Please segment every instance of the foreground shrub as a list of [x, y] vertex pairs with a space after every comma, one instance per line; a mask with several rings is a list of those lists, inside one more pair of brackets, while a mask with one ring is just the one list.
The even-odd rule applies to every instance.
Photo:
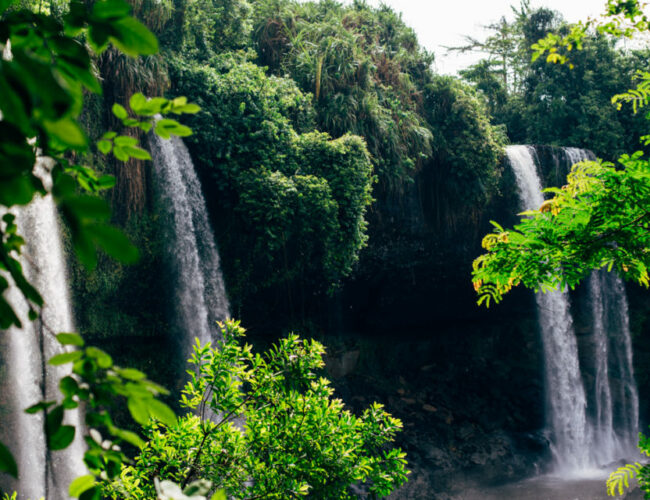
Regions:
[[296, 335], [288, 336], [263, 354], [253, 354], [251, 345], [239, 343], [245, 332], [238, 322], [229, 321], [222, 329], [223, 340], [216, 342], [216, 346], [196, 344], [190, 363], [195, 367], [181, 397], [181, 405], [191, 411], [172, 426], [152, 420], [146, 431], [148, 438], [134, 464], [123, 468], [120, 479], [105, 487], [105, 496], [112, 498], [155, 498], [154, 479], [169, 480], [183, 486], [199, 478], [211, 481], [214, 489], [221, 489], [234, 498], [272, 498], [283, 499], [307, 496], [332, 499], [356, 498], [352, 486], [362, 487], [377, 496], [385, 496], [407, 480], [405, 453], [392, 445], [397, 432], [401, 430], [401, 422], [384, 411], [382, 405], [374, 403], [358, 417], [346, 410], [342, 401], [334, 397], [328, 381], [315, 373], [323, 367], [324, 346], [315, 341], [302, 340]]

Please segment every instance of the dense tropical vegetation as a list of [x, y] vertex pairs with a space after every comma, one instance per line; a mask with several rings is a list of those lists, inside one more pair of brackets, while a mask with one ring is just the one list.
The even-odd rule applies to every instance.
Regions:
[[617, 39], [600, 32], [585, 32], [580, 49], [572, 51], [570, 61], [565, 64], [548, 64], [544, 58], [535, 58], [534, 44], [549, 34], [560, 37], [570, 34], [571, 28], [558, 13], [544, 8], [532, 10], [527, 2], [522, 2], [518, 9], [513, 8], [514, 20], [502, 19], [500, 23], [490, 26], [490, 35], [484, 41], [470, 40], [468, 45], [454, 50], [478, 50], [488, 54], [487, 58], [461, 72], [462, 76], [474, 85], [488, 103], [493, 123], [505, 126], [510, 142], [518, 144], [542, 144], [571, 145], [589, 149], [602, 158], [613, 160], [623, 153], [638, 148], [638, 139], [645, 131], [643, 117], [628, 113], [619, 113], [611, 103], [612, 96], [634, 86], [636, 72], [647, 68], [647, 49], [620, 50]]

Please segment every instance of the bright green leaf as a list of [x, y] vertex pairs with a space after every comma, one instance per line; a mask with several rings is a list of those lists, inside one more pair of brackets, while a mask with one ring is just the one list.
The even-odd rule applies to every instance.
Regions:
[[73, 352], [68, 352], [56, 355], [50, 358], [48, 362], [50, 365], [57, 366], [76, 361], [82, 357], [82, 352], [78, 351], [71, 351]]
[[87, 139], [86, 135], [77, 122], [71, 118], [64, 118], [60, 120], [56, 121], [43, 120], [43, 124], [45, 129], [49, 135], [57, 140], [62, 144], [74, 148], [85, 148], [87, 144]]
[[112, 111], [113, 113], [118, 119], [122, 120], [127, 118], [128, 117], [128, 113], [126, 109], [121, 105], [117, 103], [114, 103], [112, 107]]
[[106, 140], [99, 140], [97, 143], [97, 148], [104, 154], [109, 154], [112, 148], [112, 144], [110, 141]]
[[113, 33], [110, 38], [114, 45], [128, 55], [134, 56], [143, 55], [150, 55], [158, 52], [158, 42], [155, 36], [140, 22], [132, 17], [125, 17], [112, 24]]
[[67, 345], [82, 346], [84, 345], [84, 341], [80, 335], [75, 333], [60, 333], [56, 335], [57, 340], [63, 345]]
[[92, 487], [96, 484], [94, 476], [90, 475], [84, 475], [86, 476], [81, 476], [72, 481], [69, 487], [69, 493], [71, 497], [77, 498], [84, 492]]
[[147, 404], [142, 398], [134, 397], [129, 397], [127, 400], [127, 406], [130, 413], [134, 420], [138, 423], [145, 426], [148, 422], [150, 416]]
[[155, 418], [163, 423], [168, 426], [172, 426], [176, 424], [176, 416], [170, 407], [158, 400], [152, 398], [152, 399], [147, 402], [150, 416]]

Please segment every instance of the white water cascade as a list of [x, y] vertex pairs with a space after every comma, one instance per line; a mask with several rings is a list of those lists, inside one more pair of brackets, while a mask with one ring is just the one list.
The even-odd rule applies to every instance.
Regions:
[[182, 331], [183, 343], [187, 355], [196, 336], [203, 343], [214, 339], [217, 332], [216, 322], [226, 320], [229, 315], [229, 305], [220, 268], [220, 262], [213, 232], [210, 225], [200, 183], [188, 151], [182, 140], [176, 137], [166, 141], [152, 134], [150, 142], [155, 172], [156, 189], [161, 208], [166, 211], [166, 235], [169, 242], [167, 246], [171, 251], [170, 260], [176, 285], [177, 328]]
[[[588, 279], [589, 297], [592, 320], [593, 353], [591, 358], [594, 377], [593, 399], [595, 407], [591, 413], [592, 430], [592, 462], [599, 464], [610, 463], [619, 459], [636, 455], [636, 447], [638, 432], [639, 401], [633, 370], [632, 348], [627, 299], [623, 282], [616, 274], [600, 270], [593, 273]], [[577, 148], [561, 148], [569, 166], [581, 161], [595, 159], [591, 152]]]
[[[565, 471], [583, 469], [589, 465], [587, 421], [586, 416], [586, 399], [580, 372], [577, 344], [571, 317], [568, 295], [563, 290], [544, 293], [537, 291], [536, 298], [545, 359], [545, 376], [547, 400], [547, 418], [551, 435], [551, 448], [557, 468]], [[537, 209], [544, 201], [541, 182], [536, 169], [533, 148], [526, 146], [509, 146], [506, 152], [516, 178], [522, 210]]]
[[[560, 291], [535, 294], [544, 351], [547, 410], [547, 421], [555, 470], [566, 475], [575, 475], [632, 455], [638, 429], [638, 400], [632, 367], [632, 353], [626, 297], [621, 279], [612, 274], [599, 271], [589, 278], [589, 288], [592, 317], [592, 329], [593, 351], [588, 358], [593, 365], [595, 376], [593, 391], [594, 408], [587, 408], [587, 397], [582, 377], [568, 294]], [[534, 147], [526, 146], [509, 146], [506, 153], [515, 175], [522, 209], [537, 209], [543, 202], [542, 184], [537, 172]], [[570, 164], [590, 158], [588, 152], [575, 148], [563, 148], [563, 153]]]
[[638, 427], [639, 402], [633, 370], [631, 336], [630, 332], [627, 301], [623, 282], [617, 275], [600, 270], [592, 274], [589, 279], [589, 294], [592, 310], [594, 331], [595, 397], [596, 404], [593, 428], [593, 442], [598, 454], [595, 459], [603, 463], [612, 462], [621, 458], [634, 456], [639, 428]]
[[[12, 328], [2, 333], [3, 363], [2, 383], [6, 397], [2, 404], [2, 441], [8, 445], [17, 460], [19, 471], [19, 480], [3, 486], [8, 490], [17, 489], [21, 498], [63, 500], [68, 498], [68, 486], [74, 478], [84, 474], [81, 418], [78, 412], [66, 412], [66, 422], [76, 427], [76, 439], [66, 450], [47, 453], [45, 444], [42, 414], [28, 415], [22, 410], [44, 399], [49, 400], [60, 399], [57, 382], [70, 371], [67, 367], [52, 367], [47, 364], [48, 358], [64, 351], [53, 335], [57, 333], [75, 331], [68, 292], [66, 269], [55, 205], [50, 195], [44, 198], [38, 197], [27, 206], [14, 211], [19, 230], [27, 242], [23, 250], [22, 263], [26, 276], [45, 300], [40, 318], [34, 322], [28, 320], [28, 306], [19, 291], [14, 287], [8, 291], [8, 297], [23, 324], [22, 328]], [[37, 164], [37, 170], [48, 167], [42, 158]]]

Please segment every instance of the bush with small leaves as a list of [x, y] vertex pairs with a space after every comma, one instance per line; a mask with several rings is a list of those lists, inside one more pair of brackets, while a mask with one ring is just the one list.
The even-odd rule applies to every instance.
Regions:
[[290, 499], [306, 496], [333, 499], [357, 498], [350, 488], [354, 485], [364, 485], [374, 496], [385, 496], [407, 480], [405, 454], [392, 443], [403, 425], [375, 402], [359, 416], [352, 415], [340, 399], [334, 398], [329, 381], [317, 375], [323, 364], [324, 347], [316, 341], [302, 340], [295, 334], [283, 339], [263, 354], [254, 354], [250, 345], [239, 343], [244, 331], [237, 322], [229, 321], [222, 328], [222, 339], [214, 346], [197, 344], [190, 362], [193, 367], [180, 404], [191, 411], [172, 425], [153, 420], [147, 428], [147, 441], [133, 465], [124, 467], [119, 479], [105, 486], [103, 495], [115, 499], [155, 498], [153, 478], [170, 480], [182, 486], [199, 478], [211, 480], [214, 488], [222, 488], [229, 497]]

